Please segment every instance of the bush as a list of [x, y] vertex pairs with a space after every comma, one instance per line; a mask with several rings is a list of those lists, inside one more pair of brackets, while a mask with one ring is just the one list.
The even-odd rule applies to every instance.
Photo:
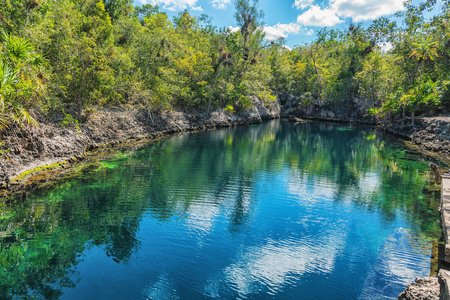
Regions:
[[241, 95], [238, 100], [237, 105], [240, 111], [241, 110], [246, 110], [251, 108], [252, 106], [252, 100], [246, 96]]
[[431, 80], [426, 81], [428, 82], [423, 82], [412, 89], [406, 94], [400, 98], [400, 103], [404, 105], [407, 111], [414, 113], [421, 113], [428, 110], [433, 110], [441, 107], [443, 93], [442, 92], [442, 88], [438, 82], [434, 82]]
[[66, 114], [64, 110], [65, 109], [62, 109], [63, 115], [64, 113], [64, 118], [61, 123], [62, 126], [65, 127], [72, 127], [72, 126], [76, 128], [76, 132], [79, 133], [81, 133], [81, 129], [78, 120], [74, 118], [73, 117], [71, 114]]
[[231, 105], [227, 105], [226, 109], [225, 107], [225, 112], [230, 114], [234, 113], [234, 107]]

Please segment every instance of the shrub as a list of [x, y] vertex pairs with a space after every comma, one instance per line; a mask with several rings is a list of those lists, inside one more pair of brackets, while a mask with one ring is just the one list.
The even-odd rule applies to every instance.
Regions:
[[233, 106], [231, 105], [227, 105], [226, 109], [225, 107], [225, 112], [231, 114], [235, 112], [233, 111], [235, 111]]

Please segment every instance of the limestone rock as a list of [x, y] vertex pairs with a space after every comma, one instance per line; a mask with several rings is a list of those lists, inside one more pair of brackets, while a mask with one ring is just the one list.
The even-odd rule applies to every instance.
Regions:
[[405, 291], [401, 293], [398, 297], [399, 300], [439, 300], [440, 286], [438, 281], [438, 277], [428, 277], [426, 278], [417, 278], [414, 283], [411, 284], [406, 287]]
[[441, 269], [439, 272], [438, 277], [441, 288], [440, 289], [440, 299], [443, 300], [450, 300], [450, 271]]

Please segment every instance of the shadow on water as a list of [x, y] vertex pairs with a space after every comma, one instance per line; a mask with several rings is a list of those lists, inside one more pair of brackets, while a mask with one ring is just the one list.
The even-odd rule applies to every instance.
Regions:
[[[161, 226], [171, 226], [187, 219], [199, 211], [205, 213], [211, 208], [221, 217], [226, 229], [221, 236], [238, 238], [253, 229], [262, 205], [258, 190], [265, 190], [266, 186], [259, 187], [258, 182], [278, 182], [280, 174], [287, 180], [281, 185], [271, 185], [270, 189], [280, 189], [279, 194], [291, 195], [285, 191], [287, 182], [291, 182], [291, 189], [299, 189], [309, 199], [319, 192], [326, 191], [335, 208], [349, 205], [360, 214], [378, 214], [381, 224], [395, 224], [400, 218], [409, 231], [424, 238], [438, 238], [440, 233], [438, 225], [439, 192], [433, 185], [427, 171], [430, 158], [404, 149], [400, 143], [370, 128], [318, 123], [296, 124], [276, 120], [256, 126], [225, 129], [177, 136], [142, 148], [136, 151], [117, 153], [115, 158], [85, 166], [79, 172], [51, 187], [39, 189], [25, 200], [15, 199], [0, 204], [0, 299], [18, 298], [27, 296], [46, 299], [58, 299], [68, 290], [73, 290], [83, 278], [75, 266], [83, 263], [86, 253], [99, 247], [114, 264], [127, 265], [143, 250], [142, 221], [151, 218]], [[379, 243], [379, 250], [365, 272], [366, 280], [359, 283], [359, 293], [378, 288], [376, 281], [377, 273], [382, 273], [394, 246], [411, 247], [404, 231], [391, 231], [390, 236], [397, 236], [395, 243]], [[169, 275], [162, 274], [159, 280], [164, 283]], [[310, 190], [303, 192], [306, 185]]]

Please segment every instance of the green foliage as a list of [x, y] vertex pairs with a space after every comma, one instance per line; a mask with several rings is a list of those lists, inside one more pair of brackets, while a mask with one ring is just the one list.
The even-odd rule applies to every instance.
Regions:
[[0, 159], [3, 159], [9, 161], [9, 156], [11, 149], [7, 147], [5, 142], [1, 141], [0, 142]]
[[251, 108], [252, 106], [252, 102], [250, 98], [245, 96], [241, 95], [238, 100], [237, 103], [237, 107], [241, 110], [247, 110]]
[[225, 109], [226, 112], [230, 114], [234, 113], [235, 111], [233, 106], [231, 105], [227, 105]]
[[[399, 14], [405, 25], [401, 27], [385, 18], [376, 19], [367, 29], [360, 24], [352, 24], [345, 30], [319, 29], [315, 42], [309, 45], [297, 46], [293, 51], [282, 47], [283, 40], [267, 41], [261, 28], [263, 15], [256, 0], [234, 0], [235, 18], [240, 30], [233, 32], [229, 29], [219, 30], [211, 25], [207, 16], [193, 17], [186, 9], [172, 20], [155, 5], [134, 6], [130, 0], [91, 0], [29, 1], [9, 0], [0, 7], [0, 26], [5, 33], [1, 39], [0, 64], [0, 129], [15, 121], [20, 124], [34, 123], [31, 111], [40, 110], [46, 113], [56, 112], [65, 107], [76, 112], [76, 117], [80, 122], [89, 117], [87, 109], [97, 106], [138, 104], [147, 108], [150, 115], [153, 111], [191, 108], [209, 110], [231, 106], [238, 111], [251, 108], [250, 96], [259, 96], [266, 105], [276, 100], [272, 95], [284, 91], [301, 97], [301, 107], [338, 103], [356, 103], [360, 111], [366, 110], [381, 117], [389, 117], [405, 111], [411, 113], [439, 112], [448, 109], [448, 85], [450, 70], [450, 40], [449, 9], [442, 9], [432, 18], [423, 18], [424, 11], [432, 10], [437, 1], [427, 0], [417, 4], [406, 2], [404, 12]], [[378, 45], [383, 42], [392, 44], [392, 49], [386, 52]]]
[[277, 101], [277, 97], [274, 95], [273, 95], [266, 91], [266, 92], [261, 93], [258, 95], [260, 100], [267, 106], [268, 106], [272, 103], [276, 102]]
[[64, 109], [62, 109], [62, 113], [64, 114], [64, 117], [61, 123], [62, 126], [65, 127], [75, 127], [77, 131], [77, 133], [81, 133], [81, 129], [78, 120], [76, 119], [70, 114], [65, 113]]
[[307, 107], [313, 104], [314, 103], [314, 99], [311, 93], [312, 92], [306, 92], [302, 94], [300, 98], [300, 104], [303, 106]]
[[132, 0], [104, 0], [104, 5], [105, 9], [108, 13], [111, 19], [115, 21], [124, 15], [128, 15], [132, 9]]
[[413, 57], [419, 61], [432, 60], [434, 60], [434, 58], [439, 56], [437, 52], [437, 43], [436, 41], [432, 41], [432, 37], [428, 37], [422, 42], [417, 43], [413, 43], [414, 49], [410, 55], [409, 57]]
[[442, 88], [439, 83], [428, 80], [427, 82], [421, 83], [417, 86], [412, 89], [406, 94], [400, 98], [400, 102], [408, 111], [413, 112], [422, 112], [432, 110], [437, 108], [441, 105], [442, 99]]
[[0, 129], [3, 129], [11, 123], [15, 122], [21, 125], [26, 123], [34, 125], [38, 125], [36, 121], [29, 112], [27, 108], [38, 105], [45, 91], [44, 84], [45, 76], [43, 73], [43, 68], [46, 63], [44, 59], [36, 53], [28, 40], [9, 34], [3, 34], [0, 44]]

